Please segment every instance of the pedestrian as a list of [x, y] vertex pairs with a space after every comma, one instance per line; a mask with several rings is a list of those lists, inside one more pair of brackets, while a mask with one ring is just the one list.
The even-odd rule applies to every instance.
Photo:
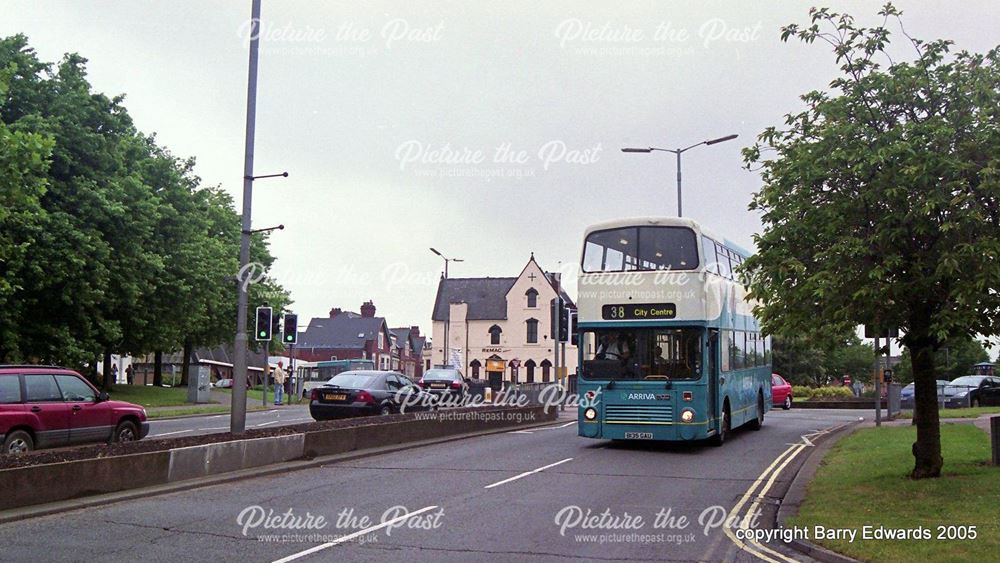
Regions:
[[127, 384], [132, 386], [134, 379], [134, 370], [131, 364], [126, 367], [125, 371]]
[[284, 384], [286, 379], [286, 375], [283, 366], [283, 362], [279, 361], [277, 367], [274, 371], [273, 375], [274, 383], [274, 405], [281, 405], [284, 397]]
[[111, 381], [115, 383], [118, 383], [118, 378], [119, 372], [117, 363], [112, 365], [111, 374]]

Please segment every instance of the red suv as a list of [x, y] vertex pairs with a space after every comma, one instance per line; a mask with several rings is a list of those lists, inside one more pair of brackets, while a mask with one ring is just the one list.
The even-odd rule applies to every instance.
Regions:
[[89, 442], [137, 441], [148, 434], [149, 427], [144, 407], [126, 402], [109, 400], [107, 393], [100, 392], [78, 373], [69, 369], [49, 366], [32, 366], [0, 365], [0, 440], [3, 453], [21, 453], [38, 448], [53, 447]]

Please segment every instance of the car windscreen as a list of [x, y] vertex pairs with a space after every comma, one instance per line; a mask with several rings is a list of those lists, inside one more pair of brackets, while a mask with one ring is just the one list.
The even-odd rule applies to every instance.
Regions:
[[982, 381], [986, 377], [982, 376], [965, 376], [954, 379], [947, 385], [951, 386], [968, 387], [977, 387]]
[[344, 372], [333, 377], [326, 383], [326, 385], [349, 389], [370, 389], [375, 382], [380, 377], [376, 374], [365, 374], [348, 372]]
[[443, 370], [433, 369], [426, 372], [423, 377], [426, 380], [433, 380], [456, 381], [461, 380], [461, 376], [456, 370]]

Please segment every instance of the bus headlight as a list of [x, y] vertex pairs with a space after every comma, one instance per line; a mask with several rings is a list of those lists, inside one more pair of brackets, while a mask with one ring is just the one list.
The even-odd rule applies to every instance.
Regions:
[[595, 419], [597, 415], [597, 411], [593, 408], [587, 408], [584, 412], [584, 416], [586, 420], [590, 420], [591, 421]]
[[690, 409], [684, 409], [681, 414], [681, 418], [682, 422], [689, 423], [694, 419], [694, 411]]

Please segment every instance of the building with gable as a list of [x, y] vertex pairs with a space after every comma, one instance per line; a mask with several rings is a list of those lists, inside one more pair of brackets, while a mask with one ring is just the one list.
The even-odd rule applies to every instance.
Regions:
[[[560, 274], [546, 272], [539, 266], [533, 255], [517, 277], [491, 278], [442, 278], [439, 283], [432, 316], [432, 356], [434, 365], [455, 365], [468, 377], [488, 380], [493, 388], [499, 388], [503, 382], [555, 382], [555, 347], [551, 335], [550, 305], [557, 295], [561, 295], [571, 309], [576, 307], [560, 285]], [[577, 348], [567, 343], [565, 347], [565, 365], [571, 374], [577, 369]]]

